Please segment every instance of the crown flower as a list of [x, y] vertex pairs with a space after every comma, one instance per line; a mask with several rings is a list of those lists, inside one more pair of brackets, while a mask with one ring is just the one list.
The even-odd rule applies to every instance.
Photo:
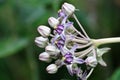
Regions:
[[48, 73], [53, 74], [57, 72], [58, 68], [56, 64], [50, 64], [46, 69]]
[[45, 49], [47, 53], [48, 51], [49, 55], [54, 55], [54, 56], [59, 54], [60, 52], [60, 51], [57, 47], [50, 44], [48, 45], [47, 45]]
[[62, 9], [64, 13], [68, 16], [72, 15], [74, 13], [75, 9], [75, 8], [72, 4], [66, 3], [65, 2], [62, 6]]
[[48, 38], [45, 38], [41, 36], [40, 37], [36, 37], [35, 40], [36, 45], [42, 48], [43, 48], [47, 45], [48, 41]]
[[53, 28], [54, 28], [59, 24], [59, 20], [53, 17], [50, 17], [48, 20], [49, 25]]
[[40, 36], [47, 37], [50, 35], [51, 29], [49, 27], [42, 25], [38, 27], [38, 32], [42, 35]]
[[[48, 73], [53, 74], [57, 72], [60, 67], [65, 66], [67, 66], [66, 67], [68, 71], [71, 76], [76, 75], [78, 80], [87, 80], [92, 73], [94, 69], [97, 65], [98, 63], [102, 65], [103, 66], [107, 66], [103, 59], [102, 58], [103, 54], [109, 51], [111, 49], [109, 48], [103, 48], [99, 49], [98, 46], [103, 44], [120, 42], [120, 38], [119, 37], [115, 38], [94, 39], [89, 38], [89, 37], [78, 20], [74, 13], [76, 8], [72, 4], [66, 3], [65, 2], [62, 6], [62, 7], [58, 12], [58, 16], [57, 18], [51, 17], [48, 20], [49, 25], [53, 28], [52, 33], [49, 27], [43, 25], [38, 27], [38, 31], [41, 35], [40, 37], [36, 37], [35, 40], [35, 42], [39, 47], [44, 48], [45, 48], [45, 52], [44, 52], [39, 55], [39, 59], [42, 61], [48, 62], [52, 61], [53, 63], [49, 65], [46, 69]], [[74, 27], [74, 22], [73, 22], [68, 19], [73, 18], [74, 18], [78, 25], [81, 30], [81, 32], [77, 30], [75, 26]], [[86, 66], [85, 67], [85, 70], [82, 65]]]
[[47, 62], [50, 62], [51, 60], [49, 53], [45, 52], [41, 53], [40, 52], [39, 59], [39, 60]]

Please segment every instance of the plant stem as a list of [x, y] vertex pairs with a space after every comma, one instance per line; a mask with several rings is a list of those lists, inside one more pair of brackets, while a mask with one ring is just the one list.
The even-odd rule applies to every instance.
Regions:
[[86, 78], [88, 79], [92, 73], [94, 69], [95, 68], [92, 68]]
[[80, 43], [84, 44], [88, 43], [88, 41], [79, 39], [72, 39], [71, 41]]
[[75, 56], [79, 56], [79, 58], [82, 58], [89, 54], [92, 50], [93, 48], [93, 46], [90, 46], [90, 47], [82, 51], [78, 52], [75, 53]]
[[[86, 39], [88, 39], [80, 32], [73, 26], [71, 27], [82, 37]], [[69, 19], [68, 21], [70, 22]]]
[[78, 20], [75, 14], [73, 14], [73, 16], [76, 21], [83, 32], [88, 39], [90, 39], [87, 34], [83, 28], [81, 24]]
[[94, 39], [92, 40], [93, 44], [97, 47], [104, 44], [115, 43], [119, 43], [120, 41], [120, 37], [116, 37], [112, 38], [108, 38], [98, 39]]

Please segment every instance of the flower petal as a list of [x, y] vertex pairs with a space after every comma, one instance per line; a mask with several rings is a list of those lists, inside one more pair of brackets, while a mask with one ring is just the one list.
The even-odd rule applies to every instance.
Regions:
[[68, 71], [71, 76], [73, 76], [73, 73], [72, 64], [70, 65], [66, 65]]
[[64, 18], [61, 23], [61, 25], [64, 25], [66, 23], [68, 16], [64, 17]]
[[82, 64], [85, 62], [83, 59], [78, 58], [74, 58], [73, 63]]
[[71, 49], [70, 51], [74, 56], [74, 53], [78, 46], [76, 43]]
[[73, 22], [68, 22], [64, 25], [65, 27], [66, 28], [67, 28], [73, 25]]

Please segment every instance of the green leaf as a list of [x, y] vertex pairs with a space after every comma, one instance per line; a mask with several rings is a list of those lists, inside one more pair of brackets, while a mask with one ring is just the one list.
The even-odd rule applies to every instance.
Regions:
[[109, 80], [120, 80], [120, 68], [116, 70], [113, 74]]
[[6, 57], [11, 55], [15, 53], [18, 53], [16, 52], [22, 49], [26, 47], [24, 46], [27, 46], [28, 42], [28, 39], [22, 38], [23, 39], [19, 39], [9, 38], [11, 39], [7, 39], [0, 41], [0, 58]]

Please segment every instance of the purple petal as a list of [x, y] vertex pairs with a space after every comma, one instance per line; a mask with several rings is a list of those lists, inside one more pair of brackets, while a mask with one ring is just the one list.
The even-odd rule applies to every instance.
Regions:
[[57, 45], [58, 44], [62, 46], [64, 46], [64, 42], [62, 41], [58, 41]]
[[63, 32], [64, 28], [64, 26], [62, 25], [58, 25], [56, 29], [56, 31], [59, 35]]
[[59, 25], [58, 24], [57, 29], [63, 30], [64, 28], [64, 26], [63, 25]]
[[65, 54], [64, 57], [69, 58], [67, 57], [72, 57], [72, 54], [69, 52]]
[[63, 19], [66, 15], [61, 9], [58, 13], [58, 17], [63, 17]]
[[73, 22], [69, 22], [64, 25], [66, 28], [67, 28], [73, 25]]
[[72, 63], [73, 62], [73, 58], [72, 54], [68, 52], [68, 53], [65, 54], [64, 57], [65, 58], [64, 63], [68, 64], [68, 65]]
[[73, 59], [73, 57], [69, 57], [65, 59], [64, 62], [65, 63], [68, 65], [72, 63]]
[[66, 22], [68, 17], [67, 15], [66, 18], [65, 16], [61, 23], [63, 26]]
[[74, 53], [78, 46], [79, 45], [75, 44], [70, 51], [70, 52], [74, 54]]
[[60, 35], [62, 32], [62, 30], [58, 30], [57, 28], [56, 32]]
[[52, 40], [51, 43], [54, 44], [55, 44], [55, 42], [59, 36], [58, 34], [56, 35], [55, 36]]
[[74, 58], [73, 64], [74, 63], [83, 64], [85, 61], [82, 59], [78, 58]]
[[64, 40], [60, 39], [57, 41], [57, 44], [58, 48], [65, 46], [64, 45]]
[[65, 42], [66, 38], [64, 33], [63, 33], [59, 36], [61, 36], [62, 40], [64, 40]]

